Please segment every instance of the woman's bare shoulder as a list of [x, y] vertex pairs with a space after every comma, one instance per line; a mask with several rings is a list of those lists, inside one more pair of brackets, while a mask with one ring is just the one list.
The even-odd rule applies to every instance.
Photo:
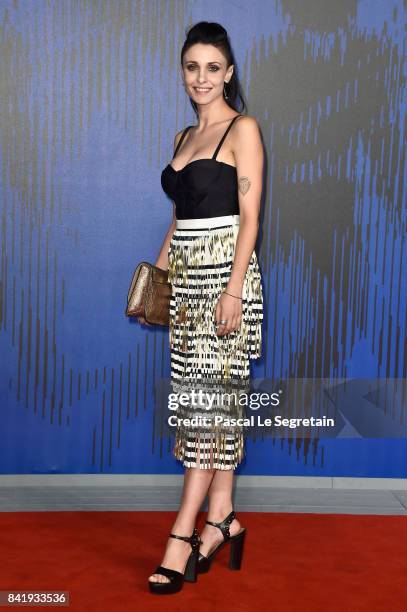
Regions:
[[234, 130], [235, 132], [240, 131], [247, 132], [259, 130], [259, 126], [256, 118], [249, 115], [241, 115], [239, 119], [235, 123], [236, 125]]
[[234, 144], [238, 146], [242, 143], [247, 141], [251, 142], [255, 142], [261, 139], [260, 128], [258, 122], [255, 117], [247, 115], [243, 115], [236, 120], [232, 130], [233, 134], [232, 139], [233, 137]]
[[176, 133], [176, 134], [174, 138], [174, 149], [175, 149], [178, 143], [183, 132], [183, 129]]
[[[186, 128], [186, 127], [177, 132], [174, 138], [174, 150], [175, 150], [182, 135]], [[189, 125], [188, 127], [190, 127]]]

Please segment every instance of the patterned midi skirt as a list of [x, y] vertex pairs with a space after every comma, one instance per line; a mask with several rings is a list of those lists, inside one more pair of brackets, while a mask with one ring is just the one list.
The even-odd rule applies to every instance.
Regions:
[[239, 329], [221, 337], [216, 335], [215, 311], [218, 300], [230, 277], [239, 227], [239, 214], [215, 218], [178, 220], [168, 250], [168, 277], [172, 287], [170, 306], [169, 338], [171, 361], [171, 390], [180, 400], [176, 412], [174, 456], [186, 467], [227, 470], [235, 468], [244, 458], [244, 431], [242, 423], [246, 403], [243, 398], [249, 393], [250, 377], [250, 359], [260, 358], [262, 351], [263, 300], [260, 273], [256, 252], [252, 253], [244, 280], [242, 296], [242, 321]]

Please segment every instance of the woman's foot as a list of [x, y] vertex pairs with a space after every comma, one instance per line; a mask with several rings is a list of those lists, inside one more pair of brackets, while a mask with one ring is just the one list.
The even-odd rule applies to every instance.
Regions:
[[[169, 538], [163, 560], [162, 559], [161, 565], [179, 572], [183, 573], [188, 559], [191, 553], [191, 544], [182, 540], [173, 538]], [[161, 574], [153, 574], [149, 577], [149, 581], [154, 582], [170, 582], [169, 578]]]
[[[211, 525], [205, 524], [204, 528], [200, 537], [202, 541], [199, 552], [207, 558], [213, 550], [221, 543], [224, 541], [223, 535], [219, 528]], [[236, 517], [230, 524], [230, 536], [233, 537], [242, 530], [241, 524]], [[208, 520], [215, 522], [222, 522], [228, 514], [223, 514], [221, 517], [208, 515]]]

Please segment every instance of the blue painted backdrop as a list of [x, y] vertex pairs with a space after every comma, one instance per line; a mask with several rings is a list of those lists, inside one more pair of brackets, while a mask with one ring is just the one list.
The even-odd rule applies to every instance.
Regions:
[[[256, 116], [262, 131], [267, 159], [267, 175], [257, 251], [265, 285], [264, 357], [253, 364], [254, 378], [326, 378], [334, 382], [348, 378], [407, 379], [406, 135], [406, 9], [401, 0], [356, 0], [325, 4], [311, 0], [233, 2], [96, 0], [24, 1], [0, 0], [1, 55], [1, 260], [0, 295], [1, 399], [0, 473], [175, 473], [183, 470], [171, 455], [172, 441], [159, 433], [153, 394], [156, 380], [169, 375], [168, 329], [145, 329], [123, 316], [131, 273], [138, 260], [155, 260], [171, 218], [172, 206], [160, 187], [160, 173], [171, 157], [174, 133], [196, 120], [179, 78], [179, 55], [187, 26], [204, 18], [220, 22], [228, 29], [251, 116]], [[369, 403], [396, 425], [404, 422], [405, 393], [389, 413], [377, 398], [360, 396], [359, 428], [347, 428], [335, 439], [292, 440], [286, 437], [249, 441], [241, 474], [407, 477], [407, 442], [376, 430], [376, 439], [369, 439]], [[358, 413], [358, 397], [351, 408]]]

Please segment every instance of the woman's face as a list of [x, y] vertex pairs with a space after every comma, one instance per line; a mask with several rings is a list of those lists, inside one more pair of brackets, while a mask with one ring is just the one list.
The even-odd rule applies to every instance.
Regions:
[[226, 63], [226, 59], [220, 50], [213, 45], [207, 44], [196, 43], [187, 50], [183, 58], [182, 74], [186, 91], [192, 100], [198, 104], [206, 104], [212, 101], [219, 96], [223, 97], [224, 83], [229, 81], [233, 72], [233, 64], [227, 68]]

